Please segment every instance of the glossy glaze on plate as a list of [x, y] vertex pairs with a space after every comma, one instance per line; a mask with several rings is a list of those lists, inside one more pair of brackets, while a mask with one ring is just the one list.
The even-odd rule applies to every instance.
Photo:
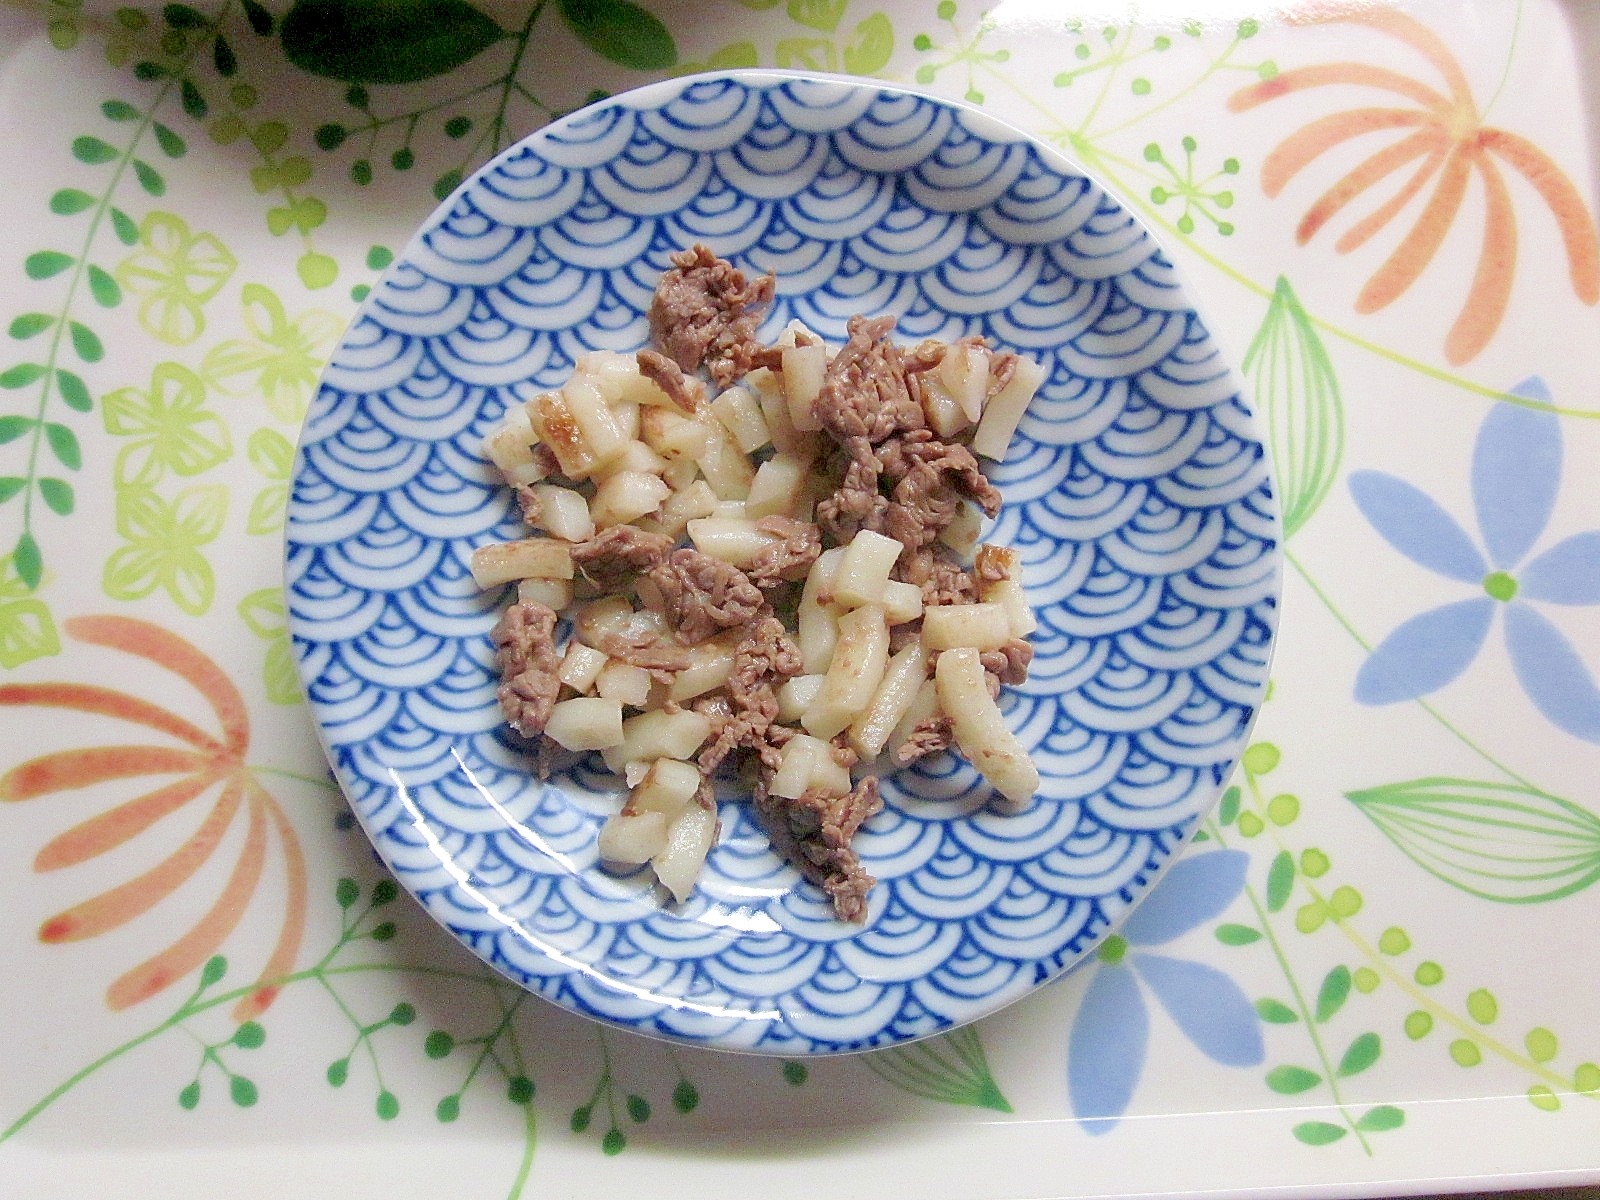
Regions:
[[[1279, 584], [1276, 514], [1261, 441], [1235, 381], [1155, 242], [1118, 203], [1056, 156], [990, 117], [942, 100], [876, 85], [740, 72], [658, 84], [556, 122], [497, 159], [442, 206], [383, 279], [333, 357], [307, 422], [293, 485], [288, 538], [289, 609], [300, 669], [342, 783], [383, 857], [434, 916], [494, 967], [560, 1004], [640, 1031], [726, 1047], [790, 1054], [864, 1048], [925, 1036], [984, 1014], [1062, 971], [1105, 935], [1174, 854], [1230, 773], [1264, 689]], [[612, 777], [582, 770], [541, 787], [502, 738], [489, 637], [500, 595], [478, 593], [465, 567], [472, 548], [522, 531], [478, 444], [508, 406], [564, 381], [578, 353], [643, 345], [650, 295], [671, 251], [695, 241], [780, 280], [764, 336], [796, 317], [835, 342], [854, 312], [898, 314], [900, 340], [980, 334], [1041, 360], [1051, 373], [996, 478], [1007, 504], [989, 538], [1019, 547], [1040, 623], [1030, 680], [1002, 701], [1045, 781], [1022, 812], [1001, 811], [965, 763], [941, 756], [897, 777], [856, 843], [877, 884], [863, 928], [834, 922], [826, 898], [776, 858], [736, 797], [724, 795], [721, 836], [694, 897], [681, 908], [662, 904], [645, 871], [617, 878], [598, 867], [594, 836], [617, 802]]]

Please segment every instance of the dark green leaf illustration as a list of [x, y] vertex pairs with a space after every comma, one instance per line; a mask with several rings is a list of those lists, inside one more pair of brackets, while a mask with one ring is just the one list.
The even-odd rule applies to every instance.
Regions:
[[1356, 1123], [1356, 1128], [1363, 1132], [1384, 1132], [1399, 1128], [1404, 1122], [1404, 1111], [1392, 1105], [1380, 1105], [1369, 1109]]
[[1367, 1069], [1376, 1062], [1381, 1052], [1381, 1042], [1377, 1033], [1369, 1032], [1361, 1035], [1353, 1041], [1342, 1056], [1337, 1068], [1337, 1074], [1342, 1077], [1354, 1076]]
[[1344, 1137], [1347, 1131], [1344, 1127], [1321, 1121], [1309, 1121], [1295, 1125], [1292, 1132], [1295, 1138], [1306, 1145], [1315, 1146], [1328, 1145]]
[[87, 278], [91, 294], [98, 304], [108, 308], [117, 306], [122, 298], [121, 287], [112, 276], [101, 267], [91, 264], [87, 270]]
[[0, 504], [4, 503], [19, 493], [26, 485], [27, 481], [23, 478], [16, 476], [2, 476], [0, 480]]
[[652, 14], [628, 0], [558, 0], [561, 15], [577, 37], [595, 52], [620, 65], [638, 70], [658, 70], [672, 66], [677, 60], [676, 46], [666, 27]]
[[109, 214], [114, 234], [124, 244], [130, 246], [136, 245], [139, 240], [139, 233], [137, 224], [125, 213], [119, 209], [113, 207], [109, 210]]
[[29, 278], [39, 280], [50, 278], [71, 266], [75, 260], [72, 256], [56, 251], [39, 251], [29, 256], [24, 263], [24, 269]]
[[45, 369], [42, 365], [34, 363], [22, 363], [0, 372], [0, 388], [11, 389], [19, 389], [40, 379], [45, 373]]
[[59, 461], [70, 469], [76, 470], [81, 467], [82, 458], [78, 440], [72, 430], [66, 426], [56, 423], [48, 423], [45, 427], [46, 439]]
[[70, 515], [74, 508], [75, 501], [73, 489], [65, 480], [46, 476], [38, 481], [39, 490], [42, 497], [51, 510], [62, 516]]
[[1344, 437], [1342, 408], [1337, 380], [1329, 354], [1286, 278], [1280, 277], [1266, 316], [1246, 354], [1242, 367], [1266, 420], [1281, 497], [1285, 537], [1292, 537], [1308, 520], [1333, 486], [1342, 456]]
[[182, 137], [163, 124], [155, 122], [153, 128], [159, 146], [166, 155], [172, 158], [182, 157], [187, 151], [187, 146]]
[[57, 215], [71, 215], [82, 211], [92, 206], [95, 202], [94, 197], [79, 189], [67, 188], [56, 191], [51, 197], [49, 204], [50, 210]]
[[1449, 778], [1428, 778], [1347, 793], [1347, 797], [1412, 860], [1440, 879], [1476, 896], [1507, 903], [1533, 903], [1557, 899], [1591, 886], [1600, 876], [1600, 817], [1568, 801], [1530, 788]]
[[198, 87], [189, 79], [184, 79], [181, 84], [180, 93], [181, 104], [186, 114], [197, 120], [203, 120], [209, 111], [209, 107]]
[[164, 21], [175, 29], [189, 29], [205, 27], [206, 17], [190, 5], [176, 3], [170, 3], [164, 6], [162, 14]]
[[1280, 1001], [1270, 998], [1264, 998], [1256, 1001], [1255, 1006], [1258, 1016], [1265, 1022], [1273, 1024], [1292, 1024], [1299, 1020], [1298, 1014], [1287, 1005]]
[[109, 119], [121, 122], [136, 120], [141, 116], [140, 110], [125, 101], [117, 100], [107, 100], [101, 106], [101, 111]]
[[100, 338], [86, 326], [76, 320], [69, 322], [71, 340], [75, 350], [84, 362], [91, 363], [100, 361], [104, 356], [104, 348]]
[[114, 147], [97, 137], [86, 135], [74, 139], [71, 149], [73, 156], [83, 163], [93, 165], [106, 163], [116, 158], [119, 154]]
[[1352, 981], [1351, 973], [1347, 967], [1341, 965], [1330, 970], [1324, 978], [1320, 986], [1316, 1003], [1315, 1015], [1318, 1022], [1327, 1022], [1343, 1007], [1350, 993]]
[[280, 35], [286, 58], [306, 71], [350, 83], [406, 83], [442, 75], [462, 65], [504, 36], [504, 32], [492, 19], [463, 0], [296, 0], [283, 20]]
[[213, 45], [213, 64], [219, 75], [225, 78], [229, 78], [236, 74], [238, 67], [237, 57], [230, 44], [223, 36], [218, 35]]
[[1314, 1087], [1322, 1081], [1322, 1076], [1316, 1072], [1302, 1067], [1285, 1065], [1275, 1068], [1266, 1077], [1267, 1085], [1275, 1092], [1286, 1095], [1300, 1094]]
[[33, 418], [13, 415], [0, 417], [0, 446], [15, 440], [32, 429], [36, 423]]
[[36, 540], [30, 532], [24, 531], [20, 536], [13, 551], [13, 566], [22, 582], [31, 590], [36, 589], [42, 577], [42, 555]]
[[157, 197], [164, 195], [166, 188], [165, 180], [157, 170], [142, 160], [135, 159], [132, 164], [138, 181], [143, 189], [152, 196]]
[[943, 1103], [986, 1108], [1002, 1112], [1014, 1111], [991, 1074], [978, 1032], [970, 1026], [945, 1035], [905, 1046], [877, 1051], [862, 1055], [859, 1061], [888, 1082], [910, 1093]]
[[1295, 869], [1292, 856], [1288, 851], [1280, 851], [1275, 857], [1269, 869], [1266, 894], [1268, 911], [1277, 913], [1286, 905], [1292, 891], [1295, 875]]
[[21, 340], [33, 337], [47, 329], [54, 323], [55, 317], [42, 313], [27, 313], [14, 318], [9, 327], [8, 331], [11, 337]]
[[270, 36], [274, 28], [274, 19], [272, 13], [268, 10], [257, 0], [242, 0], [242, 8], [253, 31], [260, 36]]
[[57, 369], [57, 384], [58, 392], [65, 403], [76, 411], [85, 412], [92, 410], [92, 399], [88, 390], [82, 379], [72, 372], [62, 369]]

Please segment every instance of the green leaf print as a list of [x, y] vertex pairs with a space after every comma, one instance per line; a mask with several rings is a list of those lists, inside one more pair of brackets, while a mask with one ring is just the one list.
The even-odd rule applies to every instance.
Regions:
[[1346, 1135], [1346, 1129], [1341, 1126], [1322, 1121], [1309, 1121], [1295, 1125], [1292, 1131], [1295, 1138], [1304, 1144], [1311, 1146], [1323, 1146], [1338, 1141]]
[[846, 72], [856, 75], [873, 75], [881, 71], [888, 63], [894, 48], [893, 28], [889, 19], [884, 13], [878, 11], [859, 23], [852, 38], [846, 45], [842, 54], [843, 65]]
[[826, 33], [832, 33], [837, 26], [848, 4], [848, 0], [788, 0], [787, 13], [791, 20]]
[[1341, 965], [1330, 970], [1324, 978], [1318, 992], [1315, 1014], [1318, 1023], [1325, 1023], [1338, 1013], [1345, 1003], [1350, 993], [1352, 982], [1351, 973], [1347, 967]]
[[557, 0], [561, 15], [573, 33], [593, 51], [622, 66], [643, 71], [670, 68], [677, 60], [676, 46], [666, 27], [651, 13], [627, 0]]
[[1344, 440], [1343, 416], [1338, 383], [1329, 355], [1287, 279], [1280, 276], [1266, 316], [1247, 351], [1242, 367], [1268, 425], [1271, 450], [1280, 489], [1285, 537], [1292, 537], [1312, 516], [1334, 484], [1342, 457]]
[[1296, 1066], [1281, 1066], [1270, 1071], [1266, 1078], [1267, 1085], [1275, 1092], [1285, 1095], [1296, 1095], [1307, 1091], [1322, 1082], [1322, 1076], [1314, 1071]]
[[296, 0], [281, 23], [280, 38], [286, 58], [301, 69], [348, 83], [388, 84], [413, 82], [449, 73], [506, 35], [491, 18], [463, 0]]
[[238, 606], [239, 615], [253, 634], [267, 643], [267, 647], [262, 679], [267, 698], [272, 704], [293, 705], [300, 703], [301, 694], [289, 639], [284, 601], [281, 588], [269, 587], [252, 593], [244, 598]]
[[1525, 787], [1448, 778], [1427, 778], [1346, 793], [1348, 798], [1411, 859], [1438, 878], [1476, 896], [1505, 903], [1535, 903], [1557, 899], [1588, 887], [1600, 878], [1600, 817], [1566, 800]]
[[227, 503], [227, 489], [221, 485], [206, 485], [183, 490], [170, 504], [148, 486], [131, 486], [119, 489], [116, 501], [117, 533], [128, 543], [113, 552], [104, 569], [103, 589], [112, 600], [135, 600], [162, 589], [182, 610], [197, 617], [208, 610], [214, 598], [214, 578], [211, 566], [198, 548], [215, 540], [221, 531]]
[[38, 580], [29, 583], [14, 561], [14, 554], [0, 559], [0, 668], [11, 669], [38, 658], [60, 653], [60, 641], [52, 616], [44, 602], [30, 595]]
[[117, 453], [114, 479], [119, 486], [155, 484], [168, 471], [184, 477], [197, 475], [225, 461], [233, 452], [227, 425], [205, 407], [206, 389], [200, 378], [177, 362], [162, 362], [153, 369], [149, 389], [126, 387], [107, 394], [102, 400], [103, 420], [108, 434], [132, 440]]
[[1363, 1072], [1376, 1062], [1381, 1052], [1381, 1041], [1377, 1033], [1369, 1032], [1361, 1035], [1354, 1040], [1343, 1054], [1337, 1068], [1338, 1076], [1349, 1077]]
[[859, 1061], [886, 1081], [907, 1092], [942, 1103], [985, 1108], [1008, 1113], [1014, 1111], [993, 1078], [977, 1031], [970, 1026], [907, 1046], [870, 1052], [860, 1056]]

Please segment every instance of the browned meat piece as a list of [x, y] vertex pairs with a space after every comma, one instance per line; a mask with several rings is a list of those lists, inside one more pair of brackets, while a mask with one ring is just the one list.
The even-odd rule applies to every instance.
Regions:
[[614, 632], [600, 635], [598, 648], [610, 657], [631, 666], [643, 668], [655, 674], [677, 672], [686, 668], [691, 660], [687, 648], [668, 642], [654, 642], [642, 645]]
[[541, 442], [532, 446], [530, 452], [534, 464], [543, 477], [561, 476], [559, 462], [553, 450]]
[[757, 530], [778, 536], [781, 540], [767, 547], [756, 556], [749, 571], [750, 578], [759, 588], [770, 588], [781, 582], [802, 579], [822, 551], [821, 533], [816, 525], [781, 516], [767, 516], [756, 521]]
[[984, 543], [976, 547], [974, 571], [980, 583], [992, 583], [1011, 578], [1019, 571], [1020, 557], [1016, 549]]
[[610, 527], [573, 547], [572, 556], [575, 567], [585, 576], [603, 589], [614, 591], [620, 588], [630, 577], [658, 566], [673, 548], [673, 539], [665, 535], [648, 532], [627, 523]]
[[947, 750], [953, 743], [953, 721], [948, 717], [941, 716], [928, 719], [915, 726], [908, 737], [894, 752], [894, 762], [902, 766], [922, 757]]
[[1019, 685], [1026, 680], [1029, 665], [1033, 655], [1033, 648], [1025, 641], [1013, 638], [1007, 641], [1001, 648], [982, 652], [979, 659], [986, 672], [1003, 684], [1014, 686]]
[[535, 603], [516, 603], [507, 608], [494, 627], [491, 636], [502, 681], [497, 691], [497, 697], [510, 728], [526, 737], [536, 737], [543, 731], [560, 691], [559, 662], [553, 638], [557, 615], [549, 607]]
[[766, 606], [760, 591], [741, 570], [693, 549], [683, 548], [674, 551], [662, 562], [650, 570], [649, 578], [661, 591], [668, 617], [675, 626], [680, 641], [687, 645], [698, 645], [720, 630], [745, 624]]
[[925, 606], [976, 602], [978, 595], [977, 585], [971, 576], [949, 557], [944, 547], [936, 545], [924, 547], [912, 553], [902, 555], [896, 566], [897, 574], [902, 581], [916, 584], [923, 589]]
[[636, 357], [641, 373], [657, 385], [680, 411], [687, 415], [695, 415], [703, 398], [703, 389], [697, 381], [692, 381], [674, 360], [654, 350], [646, 349], [638, 351]]
[[803, 671], [803, 658], [779, 619], [769, 614], [751, 623], [735, 652], [734, 666], [727, 683], [726, 717], [721, 715], [720, 706], [696, 707], [711, 719], [713, 727], [708, 742], [697, 760], [703, 772], [713, 772], [735, 748], [759, 748], [779, 713], [775, 687]]
[[915, 505], [920, 497], [943, 487], [974, 501], [991, 518], [998, 514], [1002, 500], [1000, 493], [982, 473], [976, 458], [965, 445], [937, 441], [928, 430], [912, 431], [881, 446], [878, 451], [885, 479], [893, 488], [892, 497], [902, 504]]
[[816, 508], [817, 524], [837, 544], [845, 544], [863, 529], [882, 533], [890, 502], [878, 492], [878, 478], [874, 460], [852, 459], [846, 469], [840, 486], [831, 497], [820, 502]]
[[898, 623], [890, 626], [889, 631], [889, 654], [892, 656], [913, 642], [920, 640], [922, 622], [921, 618], [916, 618], [910, 621]]
[[866, 896], [873, 882], [848, 844], [863, 822], [882, 807], [876, 777], [866, 777], [845, 797], [831, 797], [809, 791], [797, 801], [776, 797], [769, 794], [764, 777], [754, 792], [755, 813], [780, 854], [798, 868], [804, 877], [823, 888], [833, 901], [835, 913], [841, 920], [862, 922], [867, 914]]
[[813, 405], [813, 416], [841, 443], [860, 437], [875, 445], [898, 432], [926, 427], [922, 407], [908, 390], [905, 368], [897, 348], [887, 339], [896, 321], [890, 316], [868, 319], [857, 315], [848, 323], [849, 341], [830, 363], [820, 392]]
[[769, 361], [755, 338], [756, 326], [775, 294], [775, 278], [769, 274], [751, 282], [727, 261], [718, 258], [705, 246], [700, 245], [672, 255], [673, 268], [665, 272], [656, 290], [649, 315], [652, 339], [686, 373], [705, 367], [719, 387], [726, 387], [758, 362]]
[[524, 484], [515, 484], [514, 493], [524, 522], [531, 527], [537, 527], [542, 516], [542, 503], [532, 487]]

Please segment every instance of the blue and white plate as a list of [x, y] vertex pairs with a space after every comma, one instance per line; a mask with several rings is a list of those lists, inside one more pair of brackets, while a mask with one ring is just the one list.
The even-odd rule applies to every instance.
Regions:
[[[1281, 577], [1276, 507], [1260, 432], [1232, 373], [1155, 241], [1122, 206], [1055, 152], [977, 110], [879, 83], [738, 70], [651, 85], [558, 120], [495, 159], [438, 208], [373, 292], [327, 368], [298, 452], [288, 530], [287, 585], [298, 667], [342, 786], [385, 861], [430, 912], [495, 969], [560, 1005], [640, 1032], [728, 1048], [795, 1055], [883, 1046], [939, 1032], [987, 1013], [1057, 975], [1085, 955], [1151, 886], [1221, 791], [1264, 694]], [[478, 449], [507, 406], [562, 383], [580, 353], [645, 344], [648, 303], [670, 252], [697, 242], [779, 282], [765, 337], [793, 318], [840, 342], [851, 314], [896, 313], [901, 340], [980, 334], [1042, 361], [1049, 374], [996, 478], [1007, 504], [987, 537], [1019, 548], [1039, 622], [1031, 678], [1002, 704], [1044, 777], [1040, 793], [1019, 813], [993, 807], [972, 768], [946, 755], [898, 775], [856, 844], [877, 883], [864, 927], [833, 921], [828, 900], [774, 855], [737, 795], [721, 801], [722, 834], [693, 897], [681, 907], [663, 903], [646, 872], [616, 878], [597, 865], [596, 832], [618, 803], [616, 779], [585, 768], [541, 786], [503, 738], [489, 634], [503, 597], [477, 591], [466, 566], [473, 547], [523, 534], [512, 503]]]

